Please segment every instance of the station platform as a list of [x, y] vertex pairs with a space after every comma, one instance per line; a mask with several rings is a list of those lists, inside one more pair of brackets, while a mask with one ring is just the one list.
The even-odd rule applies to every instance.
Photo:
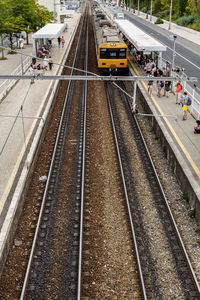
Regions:
[[[198, 214], [197, 222], [200, 222], [200, 134], [194, 134], [194, 126], [196, 126], [196, 119], [188, 112], [188, 119], [185, 121], [182, 120], [183, 114], [182, 106], [176, 104], [175, 93], [169, 93], [169, 98], [162, 96], [160, 99], [157, 95], [157, 86], [154, 81], [152, 96], [148, 95], [147, 88], [147, 83], [143, 82], [139, 85], [144, 91], [147, 100], [162, 129], [163, 133], [167, 138], [175, 155], [194, 191], [196, 196], [192, 204], [193, 208], [195, 207]], [[171, 34], [177, 35], [178, 39], [176, 40], [184, 39], [186, 42], [186, 47], [191, 48], [190, 42], [200, 45], [200, 33], [191, 29], [183, 27], [173, 23], [170, 24], [170, 31], [168, 21], [163, 20], [164, 24], [158, 24], [153, 26], [158, 26], [165, 30], [168, 37]], [[151, 21], [150, 16], [144, 13], [135, 10], [135, 14], [127, 8], [126, 12], [135, 16], [134, 17], [142, 19], [146, 24], [155, 22], [157, 18], [153, 16]], [[139, 76], [144, 75], [144, 71], [139, 68], [135, 69], [135, 73]], [[172, 117], [156, 117], [160, 115], [164, 116], [169, 115]]]
[[[192, 115], [188, 111], [188, 116], [187, 120], [183, 120], [183, 112], [182, 105], [176, 104], [176, 98], [174, 92], [169, 92], [168, 97], [164, 96], [164, 87], [162, 90], [162, 97], [158, 97], [156, 81], [153, 85], [152, 95], [150, 96], [148, 92], [147, 82], [140, 82], [140, 86], [144, 91], [146, 99], [152, 110], [154, 115], [159, 121], [159, 123], [162, 123], [162, 127], [165, 135], [169, 136], [172, 142], [176, 148], [174, 150], [181, 160], [181, 164], [185, 170], [188, 174], [190, 181], [194, 183], [192, 184], [197, 187], [196, 191], [200, 198], [200, 134], [194, 134], [194, 128], [196, 125], [196, 121]], [[144, 75], [144, 72], [141, 72], [141, 70], [131, 63], [132, 66], [135, 72], [138, 76]], [[144, 118], [146, 117], [139, 113], [138, 118]]]
[[[43, 120], [45, 120], [49, 110], [56, 86], [56, 82], [44, 80], [39, 80], [32, 84], [27, 80], [20, 80], [12, 89], [0, 104], [0, 187], [0, 268], [0, 272], [4, 262], [5, 252], [7, 248], [7, 241], [12, 229], [13, 220], [15, 216], [20, 198], [31, 163], [33, 157], [43, 128]], [[164, 97], [158, 98], [155, 87], [151, 98], [147, 93], [147, 100], [152, 106], [156, 115], [172, 115], [177, 117], [177, 119], [169, 117], [159, 118], [166, 136], [168, 136], [174, 146], [175, 155], [179, 157], [180, 162], [187, 175], [200, 201], [200, 135], [193, 134], [193, 129], [195, 125], [195, 120], [189, 113], [187, 121], [182, 121], [183, 112], [180, 106], [175, 104], [175, 95], [171, 93], [168, 98]], [[72, 40], [80, 19], [80, 14], [74, 14], [69, 24], [67, 32], [63, 33], [65, 40], [65, 48], [58, 48], [57, 40], [53, 41], [53, 45], [51, 54], [53, 62], [60, 63], [64, 62], [67, 56]], [[0, 61], [0, 74], [11, 74], [12, 72], [20, 62], [21, 55], [13, 55], [12, 60], [4, 61]], [[56, 64], [51, 71], [46, 71], [48, 75], [60, 74], [61, 69]], [[180, 35], [186, 39], [190, 40], [191, 33], [187, 31], [181, 31]], [[22, 116], [32, 116], [34, 119], [24, 119], [24, 124], [20, 118], [16, 118], [17, 115]], [[25, 46], [24, 53], [32, 54], [33, 49]], [[29, 145], [29, 153], [25, 151], [26, 145]], [[142, 83], [144, 90], [146, 89], [146, 85]], [[200, 39], [195, 39], [195, 41], [200, 43]], [[11, 115], [13, 117], [4, 117]]]
[[[58, 81], [44, 80], [36, 80], [34, 84], [30, 84], [30, 80], [19, 80], [0, 103], [0, 195], [0, 273], [6, 254], [7, 242], [12, 234], [12, 224], [17, 213], [17, 209], [26, 179], [43, 129], [44, 124], [54, 96]], [[59, 48], [57, 39], [52, 39], [52, 47], [49, 51], [53, 62], [56, 63], [51, 70], [43, 71], [47, 75], [61, 75], [62, 67], [60, 64], [64, 64], [68, 54], [81, 17], [81, 13], [75, 13], [67, 20], [68, 29], [63, 34], [65, 41], [64, 47]], [[9, 59], [0, 61], [0, 75], [11, 74], [17, 67], [21, 65], [21, 59], [28, 57], [25, 55], [33, 55], [33, 47], [30, 39], [30, 45], [24, 45], [24, 49], [19, 50], [20, 54], [14, 54], [10, 55], [5, 52], [5, 56]], [[37, 63], [43, 63], [38, 60]], [[25, 74], [30, 75], [28, 71]]]

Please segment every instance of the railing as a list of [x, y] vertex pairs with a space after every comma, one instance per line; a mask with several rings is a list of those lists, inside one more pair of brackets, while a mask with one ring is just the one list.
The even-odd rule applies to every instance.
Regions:
[[[192, 104], [188, 109], [193, 116], [197, 119], [200, 119], [200, 89], [196, 88], [193, 88], [186, 80], [187, 76], [188, 77], [182, 70], [180, 73], [174, 72], [172, 71], [171, 77], [177, 77], [179, 76], [179, 78], [177, 78], [179, 81], [181, 76], [182, 78], [182, 84], [184, 88], [183, 89], [182, 94], [185, 90], [186, 91], [188, 95], [192, 100]], [[166, 67], [166, 60], [162, 59], [162, 67]], [[175, 90], [175, 86], [176, 82], [173, 82], [173, 90]], [[182, 69], [178, 66], [175, 66], [175, 68], [177, 68]], [[199, 90], [199, 92], [196, 91]]]
[[[1, 83], [0, 86], [0, 102], [8, 93], [17, 81], [17, 79], [8, 79]], [[11, 74], [12, 75], [22, 75], [26, 72], [28, 68], [31, 63], [31, 59], [30, 57], [26, 57], [22, 62]]]

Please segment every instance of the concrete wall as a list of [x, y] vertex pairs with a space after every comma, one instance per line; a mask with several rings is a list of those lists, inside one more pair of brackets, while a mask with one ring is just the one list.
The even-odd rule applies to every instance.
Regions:
[[54, 2], [57, 3], [61, 2], [59, 1], [61, 0], [39, 0], [37, 1], [39, 5], [43, 5], [44, 6], [50, 11], [54, 11]]

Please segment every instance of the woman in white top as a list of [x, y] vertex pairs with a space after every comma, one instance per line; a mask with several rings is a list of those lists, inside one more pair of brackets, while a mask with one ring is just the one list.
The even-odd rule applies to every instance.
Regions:
[[49, 69], [48, 68], [48, 58], [46, 54], [45, 57], [43, 60], [44, 71], [45, 70]]
[[[35, 75], [35, 71], [32, 64], [31, 64], [29, 68], [30, 75], [33, 76]], [[32, 76], [31, 81], [30, 83], [33, 84], [34, 82], [34, 76], [33, 78]]]

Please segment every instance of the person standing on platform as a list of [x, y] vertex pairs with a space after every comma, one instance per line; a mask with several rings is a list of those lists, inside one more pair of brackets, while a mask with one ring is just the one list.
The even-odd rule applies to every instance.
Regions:
[[188, 97], [187, 92], [184, 92], [183, 97], [183, 110], [184, 114], [183, 116], [183, 120], [187, 120], [188, 105], [189, 107], [191, 104], [191, 100], [189, 96]]
[[[154, 80], [149, 80], [148, 83], [148, 92], [150, 96], [152, 95], [153, 81]], [[152, 77], [152, 75], [150, 72], [149, 77]]]
[[179, 80], [175, 86], [176, 86], [176, 92], [175, 90], [176, 96], [176, 104], [179, 104], [180, 106], [181, 92], [183, 87], [180, 81]]
[[160, 80], [158, 81], [157, 82], [158, 96], [159, 98], [162, 97], [162, 89], [164, 86], [164, 82]]
[[52, 70], [53, 62], [51, 58], [51, 56], [49, 56], [48, 62], [49, 66], [49, 70]]
[[168, 95], [170, 88], [170, 86], [171, 82], [169, 81], [165, 81], [164, 86], [164, 95], [162, 95], [167, 97], [170, 95]]
[[47, 70], [48, 68], [48, 58], [46, 54], [45, 57], [43, 60], [43, 66], [44, 70]]
[[194, 133], [196, 134], [200, 134], [200, 120], [197, 120], [196, 122], [196, 126], [194, 128]]
[[136, 55], [136, 59], [138, 64], [141, 65], [141, 54], [138, 52]]
[[64, 42], [65, 44], [64, 36], [61, 37], [62, 48], [64, 48]]
[[57, 38], [58, 42], [58, 46], [60, 49], [61, 39], [60, 37], [59, 37]]
[[[31, 76], [34, 76], [35, 75], [35, 71], [33, 65], [31, 64], [29, 68], [29, 72]], [[34, 81], [34, 77], [32, 77], [31, 80], [30, 84], [36, 83]]]

